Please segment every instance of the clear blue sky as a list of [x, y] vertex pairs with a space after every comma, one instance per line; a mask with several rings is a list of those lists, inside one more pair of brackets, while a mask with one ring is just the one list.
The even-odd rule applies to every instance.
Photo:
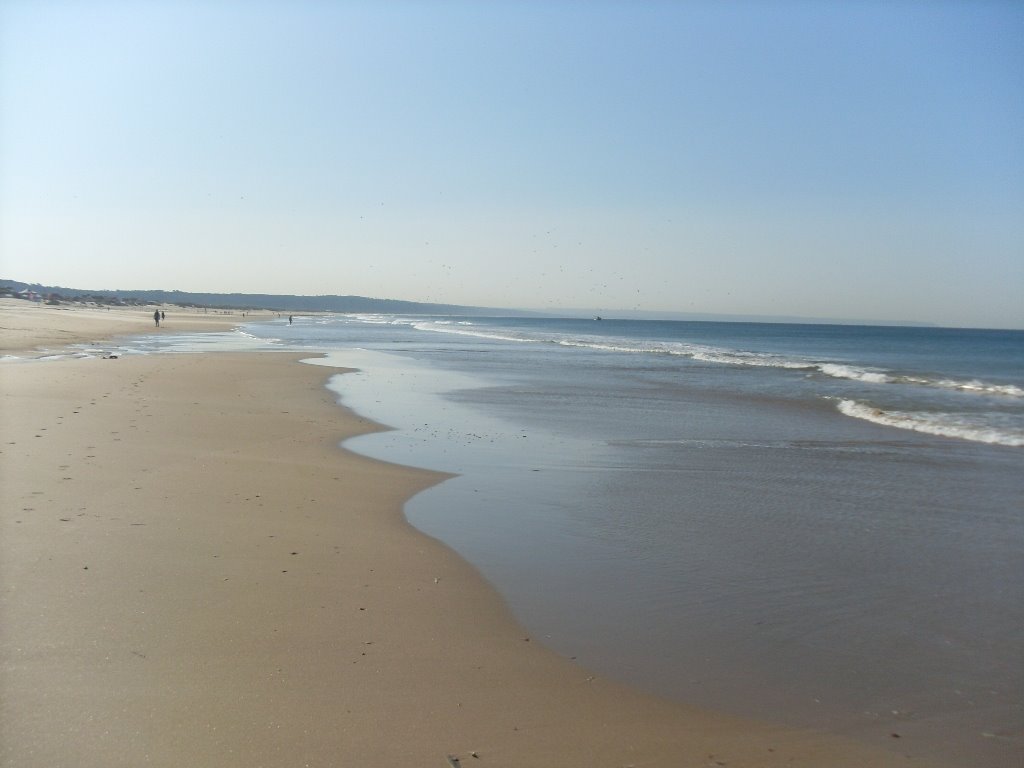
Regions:
[[0, 277], [85, 288], [158, 288], [203, 291], [344, 294], [505, 307], [634, 309], [929, 321], [952, 325], [1024, 327], [1024, 2], [426, 2], [171, 2], [0, 1]]

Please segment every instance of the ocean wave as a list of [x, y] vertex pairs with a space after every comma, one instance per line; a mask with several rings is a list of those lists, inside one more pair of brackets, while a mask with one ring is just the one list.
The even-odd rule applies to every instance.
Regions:
[[1024, 389], [1016, 385], [991, 383], [978, 380], [962, 381], [906, 375], [872, 369], [833, 363], [821, 363], [814, 366], [821, 372], [829, 376], [876, 384], [903, 384], [958, 391], [970, 394], [989, 395], [1004, 397], [1024, 397]]
[[881, 371], [857, 367], [845, 364], [831, 363], [820, 363], [815, 366], [821, 373], [833, 377], [878, 384], [893, 383], [896, 378]]
[[814, 368], [814, 362], [797, 358], [789, 358], [774, 354], [754, 352], [703, 345], [680, 341], [643, 341], [634, 339], [559, 335], [553, 334], [550, 338], [534, 340], [547, 341], [563, 346], [631, 354], [656, 354], [683, 357], [703, 362], [754, 367], [765, 367], [803, 370]]
[[630, 341], [623, 343], [589, 339], [569, 338], [560, 340], [558, 344], [631, 353], [642, 352], [678, 355], [705, 362], [753, 367], [766, 367], [817, 372], [830, 377], [870, 384], [899, 384], [960, 391], [969, 394], [1019, 398], [1024, 396], [1024, 389], [1016, 385], [991, 383], [978, 380], [962, 381], [899, 374], [894, 372], [842, 363], [816, 361], [811, 359], [699, 345], [682, 342], [652, 342], [638, 343]]
[[419, 330], [519, 343], [543, 343], [617, 353], [671, 355], [709, 363], [749, 367], [795, 370], [873, 385], [898, 384], [956, 391], [975, 395], [1024, 398], [1024, 388], [1013, 384], [1000, 384], [973, 379], [965, 381], [908, 374], [848, 363], [698, 344], [684, 341], [646, 340], [617, 336], [606, 336], [565, 333], [532, 329], [502, 329], [477, 325], [472, 322], [417, 318], [399, 318], [383, 315], [357, 315], [352, 317], [363, 322], [407, 325]]
[[927, 434], [1011, 447], [1024, 447], [1024, 430], [993, 425], [985, 422], [983, 417], [966, 414], [915, 412], [885, 410], [854, 400], [838, 400], [837, 409], [845, 415], [885, 426], [916, 431]]
[[[398, 317], [392, 315], [370, 314], [349, 314], [341, 316], [348, 320], [353, 320], [369, 324], [386, 325], [395, 325], [416, 326], [418, 321], [413, 318]], [[327, 322], [336, 322], [335, 318], [329, 318]]]
[[445, 323], [441, 323], [432, 320], [408, 323], [416, 329], [463, 336], [467, 336], [485, 339], [515, 342], [526, 342], [539, 341], [536, 339], [508, 333], [501, 333], [494, 331], [485, 331], [481, 329], [468, 330], [466, 326], [471, 325], [460, 323], [458, 327]]
[[1006, 385], [992, 384], [976, 380], [961, 382], [950, 380], [940, 380], [933, 383], [934, 386], [972, 393], [989, 394], [1013, 397], [1024, 397], [1024, 388], [1010, 384]]

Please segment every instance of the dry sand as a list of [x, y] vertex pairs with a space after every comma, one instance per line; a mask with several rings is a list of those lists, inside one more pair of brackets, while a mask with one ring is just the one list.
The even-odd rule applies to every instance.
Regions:
[[[0, 577], [0, 766], [451, 766], [890, 766], [923, 765], [892, 752], [848, 741], [689, 709], [604, 681], [529, 639], [485, 581], [452, 551], [412, 529], [401, 514], [405, 499], [444, 477], [375, 461], [338, 449], [339, 440], [377, 427], [335, 404], [323, 382], [334, 371], [298, 363], [296, 354], [246, 353], [0, 363]], [[125, 325], [116, 324], [89, 334], [120, 333]]]
[[[189, 309], [176, 306], [161, 306], [167, 316], [159, 329], [155, 326], [153, 315], [156, 306], [102, 308], [73, 305], [54, 306], [34, 303], [18, 299], [0, 298], [0, 354], [39, 355], [71, 344], [100, 342], [121, 335], [227, 330], [243, 322], [242, 311]], [[248, 313], [245, 321], [276, 316], [273, 312], [257, 311]]]

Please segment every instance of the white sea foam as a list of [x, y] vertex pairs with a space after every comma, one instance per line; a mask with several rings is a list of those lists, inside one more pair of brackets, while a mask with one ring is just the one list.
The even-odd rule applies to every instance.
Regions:
[[684, 342], [654, 341], [643, 341], [634, 339], [578, 336], [560, 336], [549, 340], [562, 346], [577, 347], [622, 353], [641, 354], [661, 354], [685, 357], [699, 361], [731, 365], [796, 369], [809, 369], [815, 367], [812, 362], [796, 358], [788, 358], [776, 355], [715, 347]]
[[884, 384], [893, 382], [895, 380], [892, 376], [880, 371], [861, 368], [844, 364], [830, 363], [822, 363], [814, 366], [823, 373], [836, 378], [842, 378], [870, 383]]
[[999, 395], [1011, 397], [1024, 397], [1024, 389], [1014, 385], [1008, 385], [992, 384], [976, 380], [964, 382], [952, 380], [941, 380], [934, 383], [934, 386], [959, 390], [961, 391], [974, 393]]
[[823, 363], [814, 367], [829, 376], [876, 384], [904, 384], [959, 391], [970, 394], [989, 395], [1020, 398], [1024, 396], [1024, 389], [1015, 385], [984, 382], [979, 380], [961, 381], [946, 379], [935, 379], [918, 376], [903, 375], [841, 364]]
[[370, 314], [353, 314], [344, 316], [350, 319], [370, 324], [389, 325], [415, 325], [415, 321], [410, 318], [397, 317], [392, 315]]
[[781, 368], [799, 370], [811, 369], [815, 366], [809, 361], [796, 358], [788, 358], [776, 355], [735, 350], [695, 346], [685, 353], [694, 359], [709, 362], [757, 367]]
[[467, 321], [414, 318], [401, 318], [385, 315], [364, 314], [348, 316], [366, 323], [406, 325], [418, 330], [521, 343], [548, 343], [566, 347], [583, 348], [617, 353], [670, 355], [689, 358], [697, 361], [736, 366], [800, 370], [871, 385], [900, 384], [959, 391], [969, 394], [1020, 398], [1024, 397], [1024, 389], [1017, 385], [993, 383], [977, 380], [959, 381], [946, 378], [931, 378], [847, 363], [697, 344], [681, 341], [643, 340], [634, 338], [547, 331], [533, 328], [505, 329], [486, 328]]
[[837, 402], [837, 409], [845, 415], [890, 427], [910, 430], [938, 436], [957, 438], [983, 443], [1013, 447], [1024, 447], [1024, 431], [1010, 427], [1002, 428], [983, 423], [976, 417], [966, 414], [915, 412], [885, 410], [853, 400], [844, 399]]
[[432, 321], [410, 322], [415, 329], [455, 335], [474, 337], [486, 339], [516, 342], [523, 342], [538, 341], [538, 339], [526, 338], [509, 333], [500, 333], [492, 331], [485, 331], [481, 329], [470, 330], [461, 325], [457, 327]]

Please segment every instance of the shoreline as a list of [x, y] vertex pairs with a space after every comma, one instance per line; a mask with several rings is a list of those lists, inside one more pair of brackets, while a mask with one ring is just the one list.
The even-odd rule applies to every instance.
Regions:
[[[19, 299], [0, 298], [0, 355], [25, 355], [36, 357], [77, 344], [102, 344], [115, 337], [153, 333], [174, 333], [230, 330], [243, 322], [275, 318], [277, 313], [260, 310], [244, 314], [242, 310], [203, 310], [176, 306], [96, 307], [73, 305], [50, 306]], [[154, 323], [153, 312], [161, 308], [167, 315], [158, 328]]]
[[698, 711], [602, 680], [526, 637], [500, 598], [472, 566], [404, 520], [404, 502], [445, 476], [368, 459], [338, 446], [345, 438], [382, 428], [339, 405], [324, 383], [339, 370], [297, 363], [310, 354], [259, 352], [53, 361], [3, 367], [2, 526], [0, 645], [3, 656], [2, 765], [179, 765], [186, 762], [226, 765], [444, 764], [449, 755], [480, 765], [929, 765], [840, 738]]

